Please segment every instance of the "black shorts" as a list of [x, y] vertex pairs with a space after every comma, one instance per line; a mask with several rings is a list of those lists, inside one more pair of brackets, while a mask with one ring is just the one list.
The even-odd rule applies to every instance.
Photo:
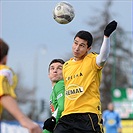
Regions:
[[53, 133], [103, 133], [103, 126], [102, 115], [98, 115], [93, 113], [79, 113], [75, 114], [71, 114], [64, 116], [59, 119], [58, 123], [55, 128]]

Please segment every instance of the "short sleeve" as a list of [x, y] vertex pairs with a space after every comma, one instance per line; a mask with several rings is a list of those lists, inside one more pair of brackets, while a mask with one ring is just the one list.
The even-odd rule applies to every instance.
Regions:
[[0, 97], [3, 95], [10, 95], [14, 98], [16, 98], [16, 93], [15, 95], [14, 89], [16, 86], [17, 79], [13, 74], [11, 70], [4, 70], [0, 72]]

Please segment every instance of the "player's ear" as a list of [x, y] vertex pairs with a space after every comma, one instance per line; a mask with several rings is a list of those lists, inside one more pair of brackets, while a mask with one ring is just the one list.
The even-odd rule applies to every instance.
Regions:
[[89, 52], [91, 50], [91, 46], [87, 48], [87, 52]]
[[7, 60], [8, 56], [7, 55], [3, 57], [5, 58], [2, 59], [3, 64], [7, 65], [5, 64], [7, 64]]

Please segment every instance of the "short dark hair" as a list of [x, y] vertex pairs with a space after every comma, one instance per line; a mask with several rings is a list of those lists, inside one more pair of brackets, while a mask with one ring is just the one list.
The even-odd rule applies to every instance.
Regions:
[[75, 35], [74, 40], [77, 36], [78, 37], [87, 41], [88, 43], [87, 44], [89, 48], [92, 44], [93, 40], [93, 38], [90, 32], [82, 30], [80, 31]]
[[8, 53], [9, 47], [7, 43], [5, 42], [0, 38], [0, 62]]
[[66, 62], [62, 59], [54, 59], [50, 62], [48, 70], [50, 69], [50, 65], [54, 63], [59, 63], [64, 64]]

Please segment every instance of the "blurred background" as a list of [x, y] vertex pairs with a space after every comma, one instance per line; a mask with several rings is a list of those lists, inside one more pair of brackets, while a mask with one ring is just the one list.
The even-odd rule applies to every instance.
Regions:
[[[123, 121], [124, 133], [133, 133], [133, 58], [133, 36], [132, 19], [133, 5], [132, 0], [102, 0], [86, 1], [66, 0], [74, 7], [75, 13], [75, 18], [68, 24], [58, 24], [53, 18], [53, 7], [60, 1], [51, 0], [47, 1], [43, 0], [24, 0], [26, 1], [18, 0], [0, 0], [0, 37], [9, 44], [10, 48], [8, 60], [8, 65], [18, 74], [18, 85], [16, 89], [16, 92], [18, 96], [18, 102], [24, 113], [37, 122], [42, 122], [51, 115], [49, 105], [49, 97], [52, 90], [51, 83], [48, 77], [48, 66], [51, 60], [55, 58], [61, 58], [67, 61], [72, 56], [71, 49], [74, 35], [80, 30], [87, 30], [92, 33], [94, 40], [92, 50], [93, 51], [98, 53], [103, 39], [103, 31], [105, 27], [110, 21], [115, 20], [118, 22], [118, 27], [115, 33], [111, 37], [111, 50], [109, 59], [103, 71], [102, 83], [100, 88], [101, 96], [102, 108], [104, 111], [111, 100], [115, 106], [115, 110], [118, 111]], [[10, 128], [4, 125], [6, 123], [12, 123], [15, 125], [13, 117], [5, 111], [4, 112], [2, 118], [3, 125], [2, 128], [1, 133], [7, 133]], [[15, 132], [18, 133], [24, 132], [22, 128], [17, 130], [15, 126]]]

